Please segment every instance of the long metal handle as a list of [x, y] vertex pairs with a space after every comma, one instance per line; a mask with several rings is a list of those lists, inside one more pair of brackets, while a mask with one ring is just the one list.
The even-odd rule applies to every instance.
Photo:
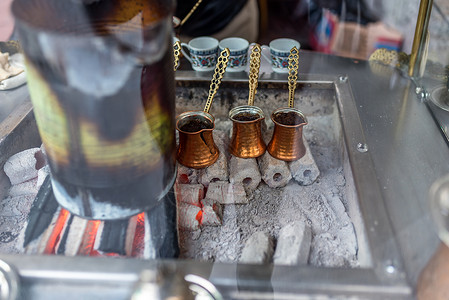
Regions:
[[426, 39], [428, 36], [428, 27], [430, 20], [431, 11], [432, 11], [433, 0], [421, 0], [415, 29], [415, 33], [411, 52], [409, 64], [409, 77], [421, 77], [420, 71], [420, 67], [423, 62], [426, 50], [429, 47], [426, 44]]
[[294, 97], [297, 80], [297, 75], [299, 64], [299, 51], [296, 46], [290, 50], [290, 54], [288, 60], [288, 67], [289, 73], [288, 77], [289, 95], [289, 107], [292, 108], [294, 107]]
[[227, 66], [229, 57], [230, 56], [230, 52], [228, 48], [225, 48], [220, 54], [219, 58], [218, 58], [213, 77], [210, 86], [208, 98], [204, 109], [204, 112], [209, 112], [212, 102], [213, 99], [218, 90], [219, 87]]
[[258, 80], [260, 67], [261, 49], [261, 47], [259, 44], [255, 44], [252, 49], [250, 57], [250, 63], [249, 84], [249, 90], [248, 105], [253, 107], [254, 103], [254, 99], [256, 92], [258, 84]]
[[174, 56], [174, 71], [176, 71], [179, 66], [179, 59], [181, 51], [181, 43], [180, 41], [176, 41], [173, 46]]

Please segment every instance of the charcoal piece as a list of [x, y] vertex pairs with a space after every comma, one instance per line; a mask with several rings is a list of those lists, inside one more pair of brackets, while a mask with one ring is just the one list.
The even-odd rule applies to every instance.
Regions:
[[204, 197], [204, 186], [200, 184], [176, 184], [175, 187], [175, 194], [178, 202], [181, 202], [191, 204], [191, 205], [200, 206], [200, 202]]
[[126, 241], [126, 236], [128, 225], [128, 219], [124, 220], [112, 220], [104, 221], [103, 231], [102, 232], [100, 242], [96, 250], [106, 253], [115, 253], [121, 255], [126, 255], [126, 249], [125, 251]]
[[178, 202], [178, 225], [180, 229], [189, 230], [194, 231], [199, 229], [200, 227], [200, 222], [202, 213], [201, 211], [201, 207], [182, 202]]
[[[75, 256], [79, 253], [80, 247], [84, 239], [83, 239], [86, 234], [86, 228], [89, 220], [76, 216], [75, 216], [66, 223], [63, 239], [61, 239], [61, 242], [58, 247], [58, 254], [59, 252], [62, 245], [65, 249], [60, 250], [65, 252], [60, 252], [66, 256]], [[64, 244], [61, 243], [64, 242]]]
[[50, 176], [47, 176], [38, 193], [34, 201], [29, 214], [28, 224], [25, 233], [24, 244], [24, 248], [32, 241], [36, 239], [41, 236], [43, 232], [47, 229], [51, 222], [54, 214], [55, 214], [59, 206], [53, 194], [51, 186]]
[[244, 186], [242, 183], [232, 183], [220, 181], [215, 181], [217, 182], [212, 182], [209, 186], [207, 191], [206, 198], [217, 201], [220, 204], [244, 204], [248, 203]]
[[285, 161], [279, 160], [271, 156], [267, 150], [262, 156], [257, 159], [260, 170], [262, 176], [262, 180], [271, 188], [278, 188], [286, 186], [288, 184], [292, 177], [288, 164]]
[[1, 232], [0, 235], [0, 243], [8, 243], [14, 240], [18, 235], [19, 234], [15, 234], [9, 231], [5, 232]]
[[65, 254], [66, 248], [67, 240], [70, 230], [70, 228], [74, 218], [74, 215], [70, 215], [70, 216], [65, 225], [64, 232], [57, 246], [57, 249], [56, 254]]
[[218, 180], [223, 181], [228, 181], [229, 177], [228, 166], [228, 148], [229, 140], [225, 132], [218, 130], [213, 130], [213, 137], [216, 145], [219, 150], [219, 156], [216, 162], [210, 166], [203, 169], [198, 170], [198, 174], [200, 175], [199, 182], [200, 183], [207, 187], [210, 183]]
[[255, 190], [258, 186], [261, 180], [261, 176], [257, 162], [255, 158], [243, 158], [232, 156], [229, 163], [230, 169], [229, 181], [234, 184], [239, 183], [243, 184], [246, 192], [249, 193]]
[[38, 170], [45, 164], [45, 160], [40, 152], [40, 148], [31, 148], [18, 153], [12, 156], [5, 162], [4, 167], [4, 171], [10, 180], [11, 184], [13, 185], [21, 183], [37, 177]]
[[149, 258], [153, 259], [156, 258], [176, 258], [179, 254], [179, 250], [177, 228], [177, 213], [175, 193], [173, 187], [162, 200], [160, 200], [158, 205], [146, 212], [147, 215], [146, 222], [149, 222], [145, 229], [149, 228], [150, 233], [149, 237], [148, 250], [151, 254]]
[[292, 176], [300, 185], [305, 186], [313, 184], [319, 176], [320, 172], [312, 154], [309, 146], [307, 141], [304, 137], [303, 140], [306, 149], [306, 153], [303, 157], [296, 161], [288, 162], [289, 166]]
[[190, 168], [184, 166], [178, 163], [177, 166], [177, 177], [176, 182], [179, 184], [193, 184], [198, 183], [198, 175], [199, 177], [198, 170], [197, 170]]
[[239, 260], [241, 263], [254, 264], [264, 264], [269, 263], [272, 259], [273, 254], [274, 250], [273, 239], [271, 235], [265, 232], [259, 231], [252, 234], [247, 240], [243, 249]]
[[304, 221], [296, 221], [285, 226], [280, 230], [275, 253], [273, 259], [275, 265], [290, 265], [307, 264], [309, 255], [312, 237], [312, 232], [310, 227]]

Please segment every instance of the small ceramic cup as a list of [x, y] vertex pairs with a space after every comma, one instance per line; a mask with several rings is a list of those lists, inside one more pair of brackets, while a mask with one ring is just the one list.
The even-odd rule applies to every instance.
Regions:
[[[217, 61], [218, 53], [218, 45], [219, 43], [217, 39], [210, 37], [198, 37], [189, 41], [189, 44], [181, 43], [182, 48], [181, 51], [186, 59], [191, 63], [192, 67], [195, 71], [212, 71], [215, 67]], [[190, 55], [183, 49], [187, 48], [190, 54]]]
[[280, 38], [274, 40], [270, 42], [269, 46], [264, 45], [260, 48], [265, 49], [269, 49], [271, 58], [267, 57], [262, 51], [261, 55], [272, 65], [272, 71], [279, 73], [288, 73], [288, 59], [291, 49], [295, 46], [300, 50], [300, 43], [296, 40], [285, 38]]
[[248, 56], [249, 42], [243, 38], [235, 37], [230, 37], [220, 41], [219, 44], [220, 52], [226, 48], [230, 49], [230, 55], [227, 67], [226, 72], [239, 72], [245, 70], [248, 62]]

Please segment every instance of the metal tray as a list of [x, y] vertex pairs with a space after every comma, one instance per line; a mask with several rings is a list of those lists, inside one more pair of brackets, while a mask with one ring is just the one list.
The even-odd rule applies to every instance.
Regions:
[[[309, 295], [356, 296], [373, 299], [398, 298], [409, 298], [412, 294], [412, 288], [407, 282], [404, 266], [386, 208], [367, 144], [351, 88], [350, 79], [346, 76], [320, 75], [304, 75], [299, 77], [298, 81], [302, 89], [327, 89], [334, 92], [343, 134], [341, 143], [345, 151], [346, 170], [352, 174], [362, 220], [364, 233], [368, 256], [363, 267], [355, 269], [345, 268], [320, 268], [308, 266], [286, 267], [288, 266], [229, 264], [179, 260], [102, 259], [85, 257], [76, 257], [9, 255], [0, 255], [2, 259], [15, 268], [20, 276], [20, 287], [23, 299], [56, 299], [64, 292], [71, 291], [68, 299], [79, 299], [85, 296], [97, 299], [125, 299], [129, 297], [139, 277], [139, 273], [145, 269], [155, 270], [166, 269], [173, 273], [194, 274], [210, 280], [227, 299], [290, 299], [305, 298]], [[15, 110], [0, 126], [0, 167], [2, 171], [4, 162], [12, 154], [40, 144], [30, 103], [26, 102]], [[191, 71], [179, 71], [176, 79], [184, 85], [208, 85], [208, 76]], [[261, 84], [272, 85], [286, 84], [286, 75], [278, 74], [263, 74], [260, 80]], [[224, 88], [228, 85], [245, 83], [245, 76], [232, 74], [224, 78]], [[7, 187], [4, 174], [0, 173], [0, 197]]]

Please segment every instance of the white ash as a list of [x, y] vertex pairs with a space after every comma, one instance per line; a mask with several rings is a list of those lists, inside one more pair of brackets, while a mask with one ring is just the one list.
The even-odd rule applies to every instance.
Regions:
[[175, 186], [175, 193], [177, 201], [183, 202], [186, 203], [200, 207], [200, 202], [204, 197], [204, 186], [200, 184], [180, 184], [176, 183]]
[[9, 197], [16, 197], [25, 195], [36, 196], [39, 189], [37, 185], [38, 178], [33, 178], [33, 179], [23, 182], [19, 184], [13, 185], [10, 189], [8, 193]]
[[229, 157], [227, 147], [229, 140], [225, 132], [218, 130], [214, 130], [213, 135], [214, 141], [216, 145], [219, 150], [219, 156], [216, 162], [210, 166], [203, 169], [199, 170], [199, 182], [206, 187], [212, 182], [219, 180], [223, 181], [227, 181], [229, 177], [228, 164], [228, 159]]
[[232, 156], [229, 163], [229, 179], [231, 183], [235, 184], [239, 183], [243, 184], [246, 192], [250, 193], [258, 187], [261, 181], [261, 176], [260, 172], [259, 167], [255, 158], [243, 158]]
[[274, 245], [273, 244], [273, 239], [270, 234], [265, 232], [259, 231], [251, 235], [246, 242], [239, 260], [241, 263], [258, 264], [264, 264], [269, 263], [272, 261]]
[[7, 197], [0, 202], [0, 253], [23, 253], [23, 247], [19, 243], [17, 238], [26, 224], [27, 217], [34, 199], [34, 195], [23, 195], [15, 197]]
[[211, 227], [207, 226], [195, 231], [180, 231], [181, 258], [223, 262], [237, 262], [241, 254], [245, 242], [254, 232], [263, 231], [267, 233], [276, 241], [282, 228], [295, 222], [306, 222], [311, 229], [312, 238], [308, 263], [316, 266], [339, 267], [355, 267], [359, 265], [357, 255], [358, 248], [356, 235], [351, 220], [346, 212], [346, 182], [342, 166], [341, 145], [337, 142], [339, 133], [335, 128], [336, 109], [332, 114], [325, 117], [310, 117], [304, 132], [317, 165], [321, 172], [320, 177], [312, 184], [308, 186], [300, 186], [296, 181], [291, 181], [286, 187], [274, 189], [269, 187], [263, 182], [248, 196], [249, 203], [245, 205], [223, 205], [223, 225], [218, 227]]
[[180, 231], [181, 251], [183, 258], [229, 262], [236, 262], [242, 251], [243, 243], [254, 231], [265, 230], [276, 240], [281, 228], [296, 221], [306, 220], [308, 225], [312, 228], [312, 242], [309, 263], [313, 265], [333, 267], [344, 266], [356, 267], [358, 265], [357, 258], [357, 243], [352, 223], [344, 209], [341, 199], [344, 195], [343, 190], [337, 187], [334, 191], [338, 194], [333, 194], [334, 178], [341, 174], [341, 170], [331, 170], [333, 171], [324, 173], [320, 181], [310, 186], [302, 187], [292, 181], [285, 189], [272, 189], [263, 183], [251, 194], [251, 199], [247, 205], [225, 205], [223, 212], [223, 225], [219, 227], [203, 227], [199, 236], [197, 232]]
[[292, 175], [288, 166], [288, 165], [285, 161], [279, 160], [273, 157], [266, 151], [262, 156], [257, 159], [260, 170], [262, 176], [262, 180], [268, 185], [273, 188], [278, 188], [286, 186], [291, 179]]
[[45, 158], [39, 148], [31, 148], [18, 153], [10, 157], [5, 163], [4, 167], [4, 171], [10, 180], [12, 185], [19, 184], [29, 180], [37, 177], [38, 170], [45, 165]]
[[179, 229], [188, 230], [198, 230], [200, 225], [199, 222], [199, 217], [201, 214], [201, 208], [197, 206], [189, 204], [182, 202], [178, 202], [178, 223]]
[[287, 225], [280, 230], [275, 253], [273, 259], [274, 264], [281, 265], [288, 265], [307, 264], [309, 256], [312, 235], [310, 227], [304, 222], [300, 221]]
[[204, 226], [221, 226], [222, 224], [222, 207], [219, 203], [214, 200], [205, 198], [206, 199], [201, 200], [202, 212], [201, 224]]
[[5, 173], [12, 185], [9, 188], [6, 197], [0, 201], [0, 253], [24, 253], [23, 240], [24, 230], [27, 224], [28, 215], [36, 195], [48, 171], [45, 154], [40, 148], [32, 148], [20, 152], [10, 157], [5, 163], [3, 167]]
[[[225, 132], [229, 140], [230, 137], [230, 131], [232, 128], [232, 122], [230, 119], [222, 118], [216, 118], [215, 121], [215, 127], [214, 132], [217, 131]], [[215, 135], [214, 133], [214, 137], [215, 139]]]
[[214, 200], [221, 204], [243, 204], [248, 202], [243, 184], [239, 183], [235, 183], [233, 184], [228, 182], [220, 181], [210, 183], [209, 188], [208, 186], [206, 197], [210, 199]]
[[183, 184], [194, 183], [198, 183], [198, 180], [199, 174], [198, 170], [186, 167], [178, 163], [177, 164], [177, 175], [176, 182]]
[[38, 175], [36, 185], [37, 188], [39, 189], [43, 183], [46, 177], [50, 175], [50, 169], [49, 165], [47, 165], [38, 170]]
[[293, 178], [301, 185], [310, 185], [317, 180], [320, 174], [319, 170], [314, 159], [309, 146], [307, 140], [303, 138], [303, 142], [307, 151], [303, 157], [296, 161], [289, 162], [288, 165], [291, 172]]

